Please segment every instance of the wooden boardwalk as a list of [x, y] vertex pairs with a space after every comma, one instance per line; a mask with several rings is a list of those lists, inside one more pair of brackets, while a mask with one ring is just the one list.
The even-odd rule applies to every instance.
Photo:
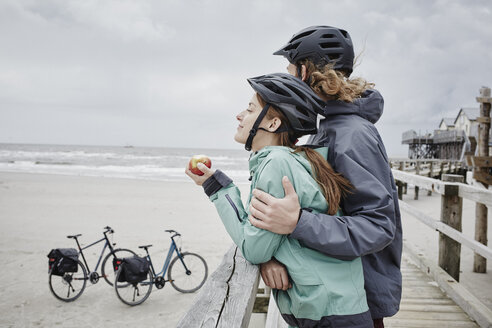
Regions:
[[435, 281], [408, 260], [406, 256], [403, 256], [401, 269], [403, 280], [403, 291], [400, 311], [393, 317], [385, 319], [385, 327], [419, 327], [423, 328], [432, 327], [479, 327], [464, 311], [442, 292]]

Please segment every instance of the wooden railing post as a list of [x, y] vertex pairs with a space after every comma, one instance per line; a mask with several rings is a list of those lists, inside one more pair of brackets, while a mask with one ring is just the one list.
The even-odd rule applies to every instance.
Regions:
[[[421, 162], [418, 160], [417, 159], [415, 168], [416, 172], [415, 175], [420, 175]], [[416, 186], [414, 188], [415, 195], [414, 193], [414, 200], [418, 200], [419, 192], [419, 188], [420, 187]]]
[[[489, 133], [491, 125], [491, 119], [490, 115], [491, 109], [491, 88], [482, 87], [480, 90], [480, 97], [476, 99], [480, 102], [480, 117], [476, 119], [479, 123], [478, 154], [480, 158], [487, 158], [490, 163], [489, 151]], [[487, 246], [487, 232], [488, 228], [487, 226], [488, 210], [486, 205], [476, 202], [475, 240]], [[489, 167], [474, 167], [474, 175], [480, 175], [483, 179], [480, 180], [486, 189], [488, 188], [490, 178]], [[485, 258], [475, 253], [474, 258], [474, 266], [473, 271], [479, 273], [486, 273], [487, 262]]]
[[[396, 181], [396, 184], [398, 192], [398, 196], [399, 200], [402, 200], [403, 190], [403, 182], [400, 181]], [[405, 167], [405, 163], [404, 161], [400, 161], [398, 170], [403, 171], [404, 171]]]
[[[433, 176], [434, 160], [432, 160], [430, 161], [429, 176], [431, 178], [433, 178], [434, 174]], [[432, 194], [432, 190], [428, 190], [427, 195], [427, 196], [431, 196]]]
[[[441, 198], [441, 222], [461, 232], [462, 230], [462, 198], [458, 196], [459, 186], [446, 183], [444, 192]], [[459, 280], [461, 244], [455, 241], [444, 234], [440, 232], [439, 237], [439, 266], [457, 281]], [[441, 177], [443, 182], [464, 182], [463, 176], [457, 175], [445, 174]]]

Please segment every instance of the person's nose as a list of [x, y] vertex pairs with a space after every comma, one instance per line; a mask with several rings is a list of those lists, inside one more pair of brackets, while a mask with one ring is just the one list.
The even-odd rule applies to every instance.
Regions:
[[236, 119], [239, 121], [242, 121], [243, 118], [242, 113], [243, 112], [240, 113], [236, 115]]

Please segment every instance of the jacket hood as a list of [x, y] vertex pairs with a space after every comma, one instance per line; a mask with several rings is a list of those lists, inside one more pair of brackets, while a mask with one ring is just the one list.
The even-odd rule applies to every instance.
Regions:
[[360, 98], [355, 99], [353, 103], [335, 100], [330, 100], [326, 102], [326, 106], [320, 114], [326, 117], [334, 115], [357, 115], [365, 119], [374, 124], [376, 123], [383, 114], [384, 100], [381, 94], [377, 90], [369, 89], [362, 94]]

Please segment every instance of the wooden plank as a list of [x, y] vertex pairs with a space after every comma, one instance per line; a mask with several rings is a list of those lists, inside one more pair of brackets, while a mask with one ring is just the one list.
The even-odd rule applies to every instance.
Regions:
[[474, 322], [470, 321], [446, 321], [445, 324], [439, 320], [422, 320], [418, 319], [418, 315], [415, 315], [415, 318], [409, 319], [399, 319], [398, 317], [386, 318], [384, 322], [385, 327], [390, 328], [445, 328], [479, 328]]
[[472, 156], [471, 159], [472, 162], [472, 166], [477, 167], [492, 167], [492, 156]]
[[455, 305], [455, 304], [451, 299], [447, 298], [441, 298], [437, 299], [429, 298], [411, 299], [404, 297], [403, 297], [401, 301], [401, 305], [410, 304], [416, 304], [427, 305], [425, 304], [434, 305]]
[[491, 103], [492, 99], [490, 96], [482, 96], [480, 97], [476, 97], [476, 101], [480, 103]]
[[433, 179], [428, 177], [418, 176], [410, 173], [404, 172], [397, 170], [392, 170], [393, 175], [395, 180], [397, 180], [411, 184], [427, 190], [432, 190], [440, 193], [445, 191], [443, 187], [439, 188], [437, 187], [444, 184], [439, 180]]
[[231, 278], [229, 282], [229, 292], [226, 298], [224, 308], [217, 327], [229, 328], [230, 327], [248, 327], [250, 318], [255, 301], [259, 279], [259, 267], [250, 263], [244, 258], [238, 249], [233, 263], [235, 267]]
[[492, 185], [492, 175], [486, 172], [473, 171], [473, 178], [478, 181], [486, 185]]
[[419, 312], [417, 313], [413, 311], [399, 311], [395, 316], [396, 318], [403, 319], [413, 319], [417, 317], [422, 320], [437, 320], [441, 321], [442, 327], [446, 327], [446, 323], [443, 322], [452, 321], [466, 321], [470, 320], [466, 314], [461, 311], [457, 312], [450, 312], [446, 313], [438, 312]]
[[415, 312], [427, 312], [446, 313], [448, 312], [455, 313], [463, 311], [455, 304], [407, 304], [403, 303], [400, 307], [400, 311], [406, 312], [410, 311]]
[[[410, 257], [422, 270], [430, 275], [439, 285], [442, 290], [462, 309], [474, 320], [482, 327], [492, 328], [492, 311], [467, 290], [457, 282], [442, 269], [428, 260], [423, 255], [418, 253], [414, 248], [407, 243], [404, 243], [404, 250], [405, 256]], [[440, 325], [446, 327], [450, 327], [447, 325]]]
[[217, 270], [210, 276], [191, 306], [187, 313], [182, 317], [177, 326], [181, 328], [196, 327], [247, 327], [253, 306], [256, 293], [259, 276], [259, 271], [257, 266], [251, 264], [244, 259], [235, 244], [227, 252]]
[[420, 221], [433, 229], [443, 233], [462, 244], [473, 250], [474, 252], [479, 254], [488, 259], [492, 259], [492, 249], [472, 239], [460, 232], [438, 221], [433, 219], [429, 216], [422, 212], [416, 208], [400, 200], [399, 205], [401, 210], [403, 210], [416, 218]]
[[460, 184], [458, 193], [460, 197], [477, 202], [477, 203], [481, 203], [490, 207], [492, 207], [492, 191], [490, 190], [484, 189], [477, 187], [464, 184]]

